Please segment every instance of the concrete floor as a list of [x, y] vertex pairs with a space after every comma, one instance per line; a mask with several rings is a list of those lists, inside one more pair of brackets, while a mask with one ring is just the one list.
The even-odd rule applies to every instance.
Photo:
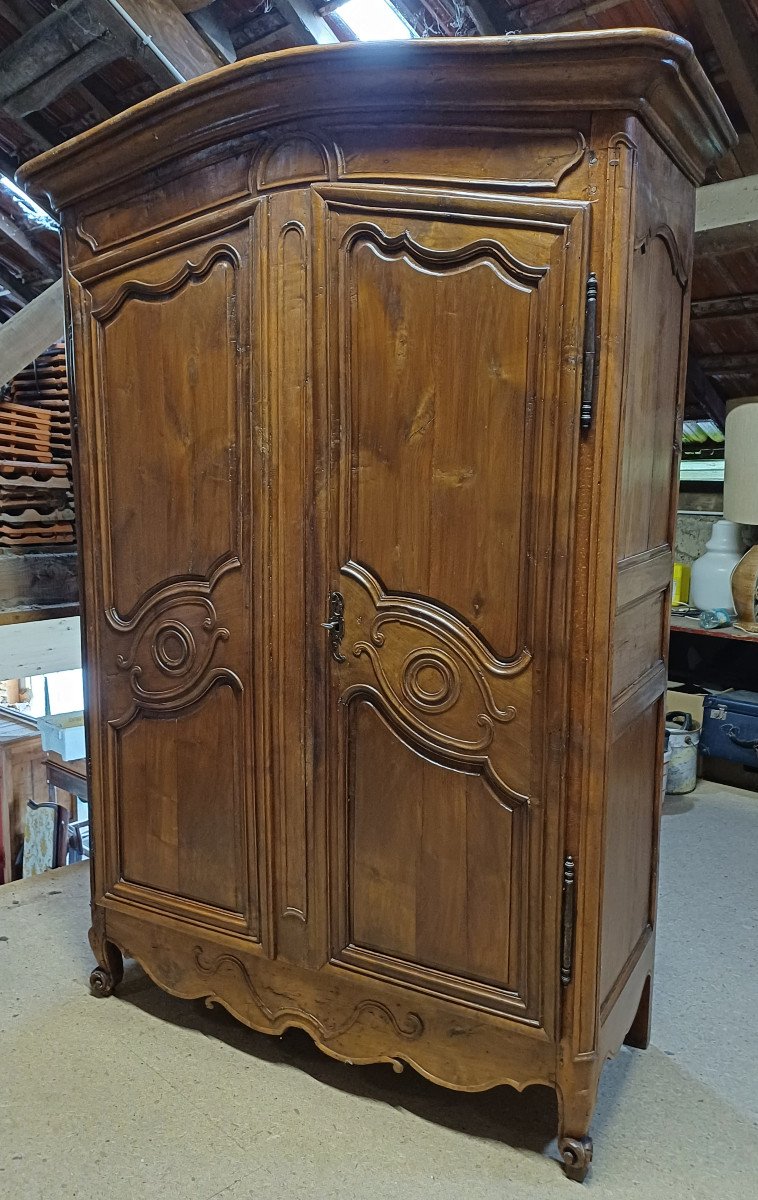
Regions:
[[[537, 1200], [583, 1195], [556, 1163], [552, 1092], [534, 1087], [520, 1097], [506, 1088], [471, 1096], [444, 1091], [408, 1072], [396, 1077], [388, 1066], [352, 1068], [319, 1055], [304, 1033], [273, 1040], [246, 1030], [221, 1011], [173, 999], [156, 989], [132, 963], [118, 997], [101, 1001], [88, 996], [87, 869], [73, 868], [0, 889], [0, 1197], [4, 1200], [291, 1200], [298, 1198]], [[585, 1194], [617, 1200], [750, 1200], [758, 1195], [758, 797], [704, 783], [693, 796], [667, 800], [664, 827], [653, 1046], [646, 1052], [624, 1050], [606, 1069], [594, 1127], [595, 1161]]]

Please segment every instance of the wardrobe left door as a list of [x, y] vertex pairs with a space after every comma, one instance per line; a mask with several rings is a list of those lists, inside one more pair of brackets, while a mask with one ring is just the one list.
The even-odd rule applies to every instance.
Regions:
[[116, 271], [90, 263], [70, 285], [84, 594], [87, 701], [95, 839], [95, 900], [146, 908], [266, 942], [258, 850], [263, 835], [256, 803], [256, 670], [263, 653], [256, 641], [260, 587], [255, 524], [261, 505], [253, 489], [254, 419], [249, 377], [255, 214], [233, 227], [198, 239], [173, 230], [171, 247], [158, 253], [149, 245]]

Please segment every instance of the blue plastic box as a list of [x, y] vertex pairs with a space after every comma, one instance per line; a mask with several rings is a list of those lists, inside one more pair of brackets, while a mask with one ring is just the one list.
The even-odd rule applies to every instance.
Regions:
[[758, 769], [758, 693], [743, 690], [711, 695], [704, 700], [703, 723], [700, 748], [702, 754], [724, 759]]

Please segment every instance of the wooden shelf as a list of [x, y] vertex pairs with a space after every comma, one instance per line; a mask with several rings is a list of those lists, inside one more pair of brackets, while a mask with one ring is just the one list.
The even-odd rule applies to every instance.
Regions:
[[758, 645], [758, 635], [748, 633], [733, 627], [723, 627], [712, 629], [703, 629], [698, 623], [698, 618], [686, 617], [672, 613], [670, 620], [670, 632], [680, 632], [700, 636], [724, 638], [729, 640], [750, 642]]

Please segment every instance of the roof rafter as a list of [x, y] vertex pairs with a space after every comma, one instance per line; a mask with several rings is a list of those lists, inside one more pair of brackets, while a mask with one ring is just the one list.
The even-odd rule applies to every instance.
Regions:
[[758, 373], [758, 352], [749, 352], [747, 353], [718, 353], [700, 356], [699, 361], [704, 371], [708, 374], [723, 377], [741, 375], [750, 375]]
[[108, 63], [124, 55], [137, 58], [151, 77], [163, 88], [217, 68], [227, 61], [195, 28], [171, 0], [68, 0], [37, 24], [31, 26], [0, 55], [0, 103], [11, 116], [29, 128], [23, 118], [46, 107], [60, 95]]
[[205, 40], [171, 0], [89, 0], [89, 5], [112, 33], [126, 48], [124, 52], [136, 59], [159, 86], [164, 87], [204, 74], [225, 64], [225, 60]]
[[[33, 298], [34, 294], [27, 284], [13, 275], [0, 264], [0, 291], [21, 306], [27, 305]], [[2, 329], [7, 328], [3, 325]]]
[[22, 251], [46, 276], [50, 280], [55, 278], [56, 272], [50, 259], [28, 235], [24, 230], [0, 210], [0, 233]]
[[77, 81], [118, 55], [118, 46], [108, 46], [107, 29], [94, 13], [86, 0], [68, 0], [65, 4], [25, 32], [0, 55], [0, 103], [13, 117], [22, 117], [45, 106]]
[[690, 353], [687, 364], [686, 387], [686, 401], [697, 410], [702, 410], [710, 416], [722, 431], [725, 427], [726, 407], [724, 398], [708, 376], [700, 360]]
[[750, 28], [748, 14], [741, 0], [695, 0], [696, 6], [735, 94], [751, 134], [758, 140], [758, 48], [748, 32]]
[[316, 12], [309, 0], [274, 0], [274, 5], [285, 19], [293, 28], [298, 38], [302, 40], [303, 44], [333, 44], [339, 42], [339, 38], [320, 14]]
[[723, 319], [736, 318], [758, 314], [758, 293], [753, 294], [738, 294], [692, 302], [691, 315], [693, 321], [700, 321], [712, 318]]

